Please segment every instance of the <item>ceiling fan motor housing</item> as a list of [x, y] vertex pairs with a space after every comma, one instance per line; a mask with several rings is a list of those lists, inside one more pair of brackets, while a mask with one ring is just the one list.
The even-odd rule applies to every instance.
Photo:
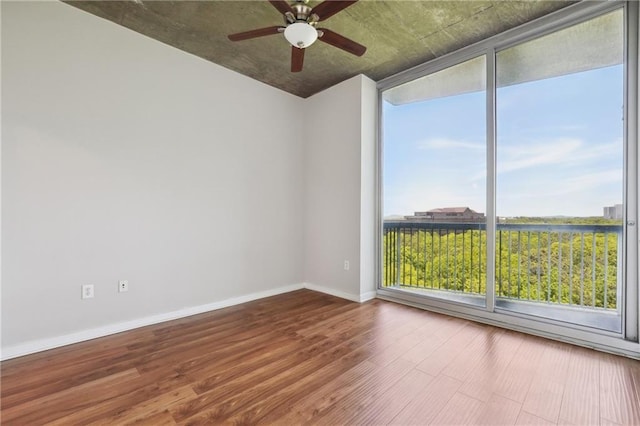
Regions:
[[312, 12], [312, 8], [306, 5], [306, 1], [295, 3], [291, 6], [291, 11], [284, 12], [285, 21], [285, 25], [291, 24], [299, 22], [305, 22], [311, 25], [316, 25], [320, 19], [318, 15]]

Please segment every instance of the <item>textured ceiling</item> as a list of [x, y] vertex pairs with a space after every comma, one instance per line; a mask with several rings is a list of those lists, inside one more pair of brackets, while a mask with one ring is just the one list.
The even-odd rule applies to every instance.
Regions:
[[[307, 97], [360, 73], [365, 74], [375, 81], [509, 29], [569, 5], [574, 1], [503, 0], [499, 1], [468, 0], [464, 1], [384, 1], [362, 0], [321, 23], [319, 27], [326, 27], [366, 46], [368, 51], [360, 58], [324, 43], [318, 42], [308, 48], [305, 55], [304, 70], [299, 73], [290, 73], [290, 46], [281, 34], [237, 42], [228, 41], [227, 34], [283, 24], [283, 16], [267, 1], [91, 1], [69, 1], [69, 4], [180, 49], [298, 96]], [[312, 8], [321, 2], [312, 0], [309, 4]]]

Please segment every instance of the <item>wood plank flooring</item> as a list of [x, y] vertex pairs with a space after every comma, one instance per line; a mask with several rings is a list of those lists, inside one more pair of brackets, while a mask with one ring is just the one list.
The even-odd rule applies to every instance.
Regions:
[[216, 311], [2, 362], [1, 369], [1, 422], [5, 425], [147, 424], [152, 425], [179, 424], [310, 424], [437, 425], [454, 424], [537, 425], [558, 424], [589, 425], [640, 425], [640, 362], [378, 300], [359, 304], [306, 290], [302, 290]]

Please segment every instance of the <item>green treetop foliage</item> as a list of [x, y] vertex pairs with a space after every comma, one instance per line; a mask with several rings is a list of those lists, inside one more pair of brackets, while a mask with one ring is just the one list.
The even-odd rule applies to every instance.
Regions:
[[[613, 309], [617, 307], [618, 253], [621, 233], [600, 231], [592, 226], [585, 232], [575, 231], [565, 232], [552, 231], [498, 230], [496, 237], [496, 296], [536, 302]], [[386, 231], [383, 240], [383, 286], [397, 286], [449, 291], [483, 295], [486, 291], [486, 232], [482, 230], [454, 230], [392, 229]], [[612, 221], [599, 218], [565, 218], [558, 218], [557, 224], [620, 225], [620, 221]], [[550, 223], [550, 218], [512, 218], [515, 222], [500, 222], [505, 223]]]

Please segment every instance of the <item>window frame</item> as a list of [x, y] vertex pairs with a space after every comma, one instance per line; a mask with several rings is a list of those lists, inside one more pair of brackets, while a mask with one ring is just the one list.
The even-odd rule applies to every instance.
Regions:
[[[593, 345], [602, 349], [638, 357], [640, 353], [638, 338], [640, 300], [638, 286], [638, 188], [638, 165], [640, 161], [638, 149], [638, 85], [639, 5], [635, 2], [609, 1], [605, 2], [583, 2], [568, 6], [556, 12], [394, 75], [378, 82], [378, 106], [377, 177], [376, 282], [378, 297], [501, 326], [525, 331], [575, 343]], [[504, 312], [495, 307], [496, 172], [496, 56], [498, 52], [622, 8], [624, 11], [624, 115], [624, 177], [623, 203], [626, 209], [623, 215], [623, 241], [625, 252], [622, 263], [622, 276], [625, 291], [624, 304], [622, 308], [622, 334], [603, 332], [552, 320], [536, 319], [511, 312]], [[459, 64], [482, 55], [486, 58], [487, 182], [486, 194], [487, 242], [487, 274], [486, 307], [482, 308], [407, 294], [382, 287], [382, 266], [383, 194], [384, 161], [383, 154], [383, 91]]]

